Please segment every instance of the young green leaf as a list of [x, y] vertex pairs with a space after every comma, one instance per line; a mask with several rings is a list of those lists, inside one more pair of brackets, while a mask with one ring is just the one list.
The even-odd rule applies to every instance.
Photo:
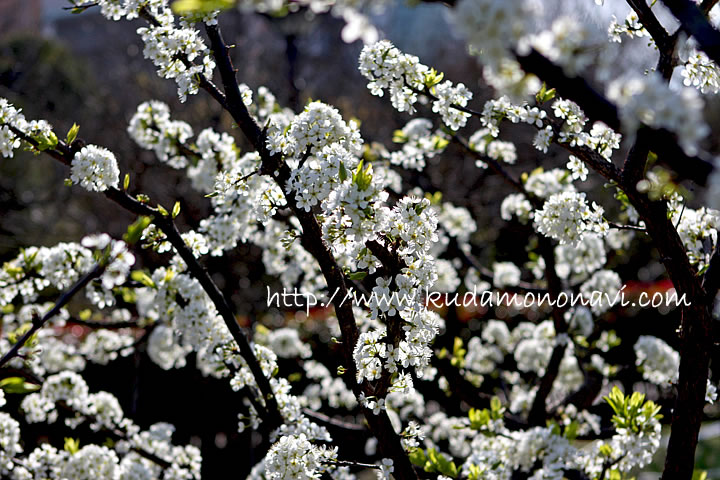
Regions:
[[78, 132], [80, 127], [75, 123], [73, 123], [73, 125], [67, 133], [65, 142], [67, 145], [71, 145], [75, 140], [77, 137]]

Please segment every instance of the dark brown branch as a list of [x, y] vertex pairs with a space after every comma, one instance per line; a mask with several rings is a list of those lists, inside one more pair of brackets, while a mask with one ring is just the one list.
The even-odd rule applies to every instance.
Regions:
[[709, 300], [714, 299], [720, 287], [720, 243], [718, 243], [715, 248], [711, 257], [708, 269], [705, 273], [703, 280], [703, 287], [705, 290]]
[[[611, 128], [617, 131], [621, 131], [621, 123], [617, 107], [595, 90], [582, 77], [567, 77], [561, 67], [555, 64], [535, 50], [531, 50], [527, 55], [516, 55], [517, 60], [525, 71], [536, 75], [555, 88], [561, 96], [577, 103], [590, 118], [601, 121]], [[649, 128], [653, 149], [658, 155], [660, 161], [665, 163], [683, 177], [691, 180], [700, 185], [705, 185], [708, 176], [714, 168], [712, 162], [698, 155], [694, 156], [686, 154], [678, 144], [675, 134], [663, 129], [653, 129]]]
[[700, 47], [716, 64], [720, 65], [720, 33], [712, 26], [703, 12], [694, 1], [687, 0], [662, 0], [681, 24], [680, 28], [689, 35], [693, 36], [698, 43]]
[[[159, 211], [132, 197], [125, 192], [115, 188], [111, 188], [102, 192], [106, 197], [133, 214], [152, 218], [152, 223], [161, 229], [180, 256], [185, 262], [192, 277], [198, 281], [211, 300], [223, 319], [238, 347], [241, 355], [246, 362], [252, 373], [264, 398], [269, 414], [265, 420], [270, 431], [284, 423], [268, 379], [264, 374], [261, 367], [247, 338], [237, 322], [229, 304], [205, 269], [198, 261], [183, 239], [172, 218], [162, 216]], [[55, 148], [44, 152], [66, 165], [70, 166], [74, 155], [71, 148], [63, 142], [59, 142]], [[37, 147], [38, 143], [33, 139], [20, 131], [19, 136], [33, 147]]]
[[674, 35], [669, 34], [657, 18], [649, 5], [647, 5], [646, 0], [627, 0], [627, 2], [636, 13], [640, 22], [648, 32], [652, 38], [659, 52], [659, 57], [656, 69], [666, 80], [670, 79], [674, 68], [677, 63], [676, 48], [679, 37], [676, 31]]
[[[348, 293], [347, 281], [343, 272], [323, 238], [322, 231], [313, 213], [297, 207], [294, 196], [287, 192], [285, 196], [288, 206], [293, 212], [302, 226], [301, 245], [314, 257], [318, 264], [330, 290], [337, 293], [332, 297], [342, 336], [343, 353], [346, 371], [344, 379], [357, 396], [369, 387], [366, 383], [361, 386], [355, 381], [356, 369], [352, 354], [359, 335], [352, 308], [351, 302], [344, 301]], [[216, 63], [222, 79], [226, 101], [223, 105], [236, 122], [243, 133], [260, 155], [262, 160], [261, 173], [272, 177], [279, 186], [285, 191], [291, 172], [279, 154], [271, 155], [265, 144], [265, 135], [244, 105], [228, 49], [218, 26], [206, 26]], [[402, 446], [399, 436], [395, 432], [385, 411], [376, 416], [364, 407], [364, 414], [372, 432], [378, 440], [378, 444], [382, 455], [393, 459], [395, 468], [394, 474], [398, 479], [407, 480], [416, 479], [417, 475]]]
[[314, 419], [316, 421], [340, 429], [357, 433], [364, 432], [368, 433], [367, 429], [362, 426], [341, 421], [307, 408], [303, 408], [303, 414]]
[[198, 261], [183, 239], [175, 224], [171, 218], [162, 216], [155, 210], [131, 197], [124, 192], [116, 189], [110, 189], [105, 192], [106, 196], [127, 210], [138, 215], [149, 216], [153, 218], [153, 223], [161, 229], [180, 256], [185, 262], [192, 277], [198, 281], [220, 314], [234, 339], [239, 349], [240, 354], [249, 367], [262, 394], [270, 417], [263, 420], [267, 422], [269, 430], [279, 427], [283, 420], [269, 382], [262, 369], [246, 336], [237, 322], [229, 304], [205, 269]]
[[716, 5], [718, 0], [703, 0], [701, 4], [700, 5], [700, 10], [706, 15], [708, 15], [711, 9]]

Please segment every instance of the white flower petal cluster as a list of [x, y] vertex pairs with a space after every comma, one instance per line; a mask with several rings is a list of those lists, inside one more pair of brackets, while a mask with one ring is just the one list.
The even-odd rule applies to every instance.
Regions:
[[279, 328], [269, 332], [267, 336], [267, 345], [279, 358], [309, 358], [311, 355], [311, 348], [300, 339], [298, 331], [293, 328]]
[[538, 197], [546, 199], [555, 194], [559, 194], [568, 192], [573, 193], [575, 189], [571, 182], [572, 181], [570, 173], [564, 169], [554, 169], [547, 171], [540, 169], [530, 173], [525, 183], [525, 189], [530, 193]]
[[[498, 140], [491, 135], [491, 129], [484, 128], [477, 131], [469, 138], [468, 143], [471, 149], [496, 161], [502, 161], [509, 164], [514, 164], [517, 159], [517, 153], [515, 145], [511, 142]], [[475, 163], [478, 168], [484, 169], [488, 167], [486, 162], [478, 159]]]
[[[16, 108], [4, 98], [0, 98], [0, 154], [6, 158], [12, 158], [14, 154], [14, 150], [24, 144], [29, 147], [37, 151], [40, 148], [49, 148], [54, 147], [57, 143], [57, 138], [54, 133], [51, 125], [46, 120], [33, 120], [28, 122], [25, 118], [20, 109]], [[31, 137], [26, 142], [25, 137]]]
[[715, 63], [703, 52], [699, 50], [693, 50], [687, 57], [681, 73], [684, 86], [692, 86], [698, 89], [704, 94], [711, 93], [716, 94], [720, 89], [720, 71]]
[[183, 121], [171, 120], [168, 104], [153, 100], [139, 104], [136, 111], [130, 120], [127, 131], [130, 136], [140, 147], [154, 151], [160, 161], [169, 165], [174, 168], [185, 168], [188, 164], [188, 159], [181, 153], [180, 148], [193, 134], [192, 126]]
[[282, 436], [275, 444], [271, 446], [265, 458], [265, 474], [271, 480], [309, 480], [320, 478], [322, 472], [327, 469], [326, 465], [337, 458], [337, 447], [330, 449], [324, 446], [320, 447], [311, 443], [304, 434]]
[[[90, 393], [84, 379], [75, 373], [66, 371], [48, 377], [39, 392], [28, 395], [22, 400], [21, 407], [29, 423], [47, 422], [52, 423], [58, 419], [57, 403], [61, 401], [65, 407], [75, 412], [75, 417], [67, 418], [66, 423], [73, 428], [86, 420], [92, 430], [119, 432], [123, 439], [119, 441], [111, 448], [89, 444], [72, 454], [65, 451], [59, 451], [47, 444], [37, 447], [12, 473], [21, 480], [37, 478], [109, 479], [126, 480], [138, 478], [158, 478], [162, 473], [161, 467], [144, 459], [131, 450], [137, 447], [171, 463], [164, 477], [191, 480], [199, 480], [201, 459], [199, 450], [192, 446], [176, 446], [171, 444], [171, 437], [174, 427], [167, 424], [157, 424], [143, 432], [129, 420], [125, 418], [117, 398], [106, 392]], [[118, 453], [124, 454], [123, 461], [119, 460]]]
[[464, 84], [460, 83], [456, 85], [449, 81], [445, 81], [433, 87], [432, 90], [436, 98], [432, 106], [432, 111], [440, 114], [443, 122], [452, 130], [457, 130], [466, 124], [470, 114], [454, 107], [466, 107], [468, 103], [472, 98], [473, 94]]
[[161, 368], [165, 370], [176, 368], [183, 368], [186, 364], [186, 357], [192, 351], [192, 347], [181, 343], [179, 338], [170, 327], [161, 324], [154, 327], [148, 339], [147, 348], [147, 353], [151, 360]]
[[464, 367], [474, 373], [483, 375], [491, 373], [496, 370], [496, 365], [502, 362], [504, 354], [500, 347], [492, 343], [483, 343], [481, 337], [472, 337], [467, 345], [467, 352], [464, 359], [465, 360]]
[[720, 228], [720, 211], [702, 207], [696, 210], [686, 207], [683, 203], [682, 197], [671, 200], [670, 211], [672, 215], [672, 221], [687, 251], [688, 257], [691, 263], [696, 265], [700, 269], [705, 268], [709, 263], [711, 255], [718, 240], [718, 228]]
[[[282, 190], [268, 177], [251, 174], [260, 168], [260, 155], [253, 152], [244, 155], [237, 160], [231, 169], [218, 174], [214, 187], [215, 194], [212, 198], [214, 214], [201, 221], [200, 231], [206, 236], [211, 255], [220, 255], [224, 249], [233, 248], [237, 243], [251, 240], [259, 245], [274, 245], [278, 242], [267, 243], [271, 237], [280, 236], [287, 228], [276, 228], [272, 216], [286, 204]], [[264, 233], [258, 230], [258, 221], [265, 225]]]
[[61, 471], [61, 478], [71, 478], [79, 480], [94, 480], [99, 478], [112, 479], [117, 478], [119, 460], [117, 454], [106, 446], [86, 445], [74, 454], [69, 456], [64, 466]]
[[6, 158], [12, 158], [14, 150], [21, 146], [21, 139], [9, 128], [12, 126], [24, 132], [27, 122], [24, 116], [19, 109], [16, 108], [4, 98], [0, 98], [0, 154]]
[[706, 384], [706, 388], [705, 401], [711, 404], [712, 404], [716, 401], [718, 396], [717, 393], [717, 387], [711, 383], [710, 379], [708, 379]]
[[134, 335], [127, 333], [121, 333], [105, 329], [99, 329], [88, 334], [79, 350], [82, 355], [92, 362], [101, 365], [105, 365], [114, 360], [120, 355], [125, 356], [132, 352], [131, 346], [135, 343]]
[[18, 454], [22, 452], [22, 448], [20, 444], [20, 424], [8, 414], [4, 412], [0, 412], [0, 473], [5, 474], [11, 470], [13, 466], [13, 460]]
[[[130, 20], [137, 18], [140, 14], [152, 16], [154, 20], [150, 26], [138, 28], [137, 32], [145, 42], [144, 56], [154, 62], [159, 76], [169, 79], [174, 79], [178, 87], [178, 95], [181, 102], [185, 101], [188, 94], [195, 94], [198, 90], [198, 77], [211, 78], [215, 65], [214, 61], [198, 30], [188, 25], [192, 18], [181, 19], [181, 26], [177, 26], [168, 0], [152, 0], [148, 1], [130, 0], [99, 0], [102, 15], [109, 19], [117, 21], [123, 18]], [[209, 24], [216, 23], [216, 11], [202, 18]], [[72, 0], [74, 4], [79, 5], [78, 0]]]
[[268, 129], [267, 138], [267, 145], [271, 153], [281, 152], [286, 156], [299, 159], [308, 153], [316, 155], [326, 146], [338, 143], [349, 152], [355, 155], [359, 154], [362, 146], [362, 140], [360, 136], [357, 123], [353, 120], [346, 123], [336, 108], [330, 106], [319, 101], [313, 101], [306, 106], [304, 111], [291, 120], [289, 129], [285, 134], [279, 125], [273, 123]]
[[522, 193], [514, 193], [507, 196], [501, 204], [501, 217], [503, 220], [510, 221], [515, 216], [519, 222], [525, 224], [533, 218], [533, 209], [532, 205]]
[[196, 164], [188, 168], [187, 173], [192, 182], [193, 187], [197, 190], [204, 193], [209, 193], [213, 191], [217, 175], [222, 171], [230, 170], [235, 166], [238, 161], [238, 149], [232, 136], [224, 132], [218, 133], [211, 128], [207, 128], [198, 135], [195, 144], [200, 156]]
[[402, 149], [390, 153], [389, 159], [391, 164], [400, 166], [405, 169], [422, 171], [426, 165], [426, 161], [434, 157], [439, 153], [444, 152], [444, 146], [447, 142], [446, 135], [438, 130], [433, 132], [433, 124], [429, 119], [423, 118], [414, 118], [407, 123], [399, 132], [403, 144]]
[[[198, 281], [187, 274], [170, 269], [161, 268], [154, 271], [151, 278], [157, 287], [153, 301], [154, 309], [164, 318], [169, 318], [172, 326], [176, 332], [182, 332], [182, 346], [192, 348], [198, 355], [198, 368], [206, 374], [218, 376], [227, 375], [223, 346], [232, 344], [232, 337], [226, 325], [218, 313], [214, 305]], [[177, 298], [182, 298], [182, 304], [178, 304]], [[172, 352], [171, 355], [179, 355], [179, 352]], [[160, 353], [160, 359], [165, 357]]]
[[340, 408], [344, 407], [351, 409], [357, 405], [357, 401], [353, 392], [350, 390], [342, 379], [332, 376], [329, 370], [323, 365], [318, 362], [311, 360], [303, 362], [303, 367], [307, 378], [313, 381], [304, 391], [299, 400], [311, 408], [317, 410], [321, 408], [324, 401], [330, 408]]
[[680, 354], [662, 340], [656, 337], [647, 335], [641, 335], [633, 347], [636, 355], [636, 365], [641, 368], [644, 379], [661, 386], [666, 386], [677, 381], [680, 362]]
[[438, 223], [450, 236], [454, 237], [462, 244], [466, 244], [469, 240], [471, 235], [477, 231], [477, 225], [470, 212], [465, 207], [458, 207], [448, 202], [444, 202], [441, 207], [437, 217]]
[[585, 193], [572, 192], [568, 191], [551, 195], [544, 204], [542, 209], [534, 211], [534, 226], [539, 233], [558, 240], [561, 245], [568, 244], [576, 244], [582, 241], [587, 233], [605, 235], [609, 228], [607, 223], [603, 218], [603, 208], [594, 203], [591, 209], [587, 203]]
[[625, 75], [610, 83], [607, 90], [608, 98], [616, 103], [619, 108], [624, 129], [632, 133], [642, 124], [655, 128], [662, 128], [676, 134], [683, 149], [690, 154], [696, 153], [698, 144], [709, 133], [709, 128], [705, 122], [703, 115], [704, 102], [696, 90], [691, 88], [683, 88], [678, 91], [671, 89], [658, 73], [652, 73], [646, 76]]
[[524, 37], [533, 31], [533, 19], [539, 12], [539, 3], [526, 0], [460, 0], [454, 9], [454, 17], [459, 29], [465, 36], [469, 45], [476, 50], [482, 62], [495, 68], [499, 65], [502, 60], [513, 57], [512, 50], [519, 47]]
[[20, 295], [25, 303], [37, 300], [39, 294], [52, 285], [61, 290], [67, 289], [83, 275], [91, 271], [96, 263], [92, 249], [109, 252], [109, 261], [98, 281], [90, 283], [86, 288], [86, 295], [91, 302], [101, 308], [115, 304], [112, 288], [124, 283], [135, 260], [124, 242], [111, 239], [107, 234], [86, 237], [79, 243], [60, 243], [52, 247], [31, 247], [20, 255], [6, 264], [6, 268], [0, 269], [0, 306], [8, 304]]
[[519, 268], [511, 262], [497, 262], [493, 264], [493, 284], [495, 288], [501, 289], [507, 287], [517, 286], [520, 281], [521, 273]]
[[116, 159], [113, 153], [104, 148], [93, 145], [86, 145], [72, 158], [70, 179], [75, 183], [90, 191], [104, 191], [110, 188], [116, 188], [119, 183], [119, 177], [120, 173]]
[[597, 53], [604, 44], [604, 39], [599, 36], [599, 31], [587, 27], [587, 25], [569, 16], [561, 16], [554, 20], [550, 28], [539, 33], [529, 40], [534, 48], [557, 65], [561, 65], [569, 76], [576, 76], [586, 68], [594, 64]]
[[587, 179], [588, 169], [586, 165], [581, 160], [574, 156], [570, 154], [569, 160], [567, 164], [567, 168], [572, 172], [572, 177], [577, 180], [584, 181]]
[[584, 234], [583, 241], [576, 244], [571, 244], [559, 245], [555, 248], [556, 270], [560, 278], [573, 278], [573, 280], [583, 280], [590, 274], [603, 267], [606, 261], [605, 245], [601, 237], [597, 234], [591, 233]]
[[[426, 89], [426, 75], [431, 74], [431, 70], [427, 66], [420, 63], [417, 57], [402, 52], [386, 39], [371, 45], [364, 46], [360, 56], [359, 67], [360, 71], [369, 82], [368, 87], [373, 95], [382, 96], [387, 89], [390, 96], [392, 105], [401, 112], [415, 113], [414, 105]], [[440, 114], [444, 123], [454, 131], [464, 126], [471, 115], [454, 107], [466, 107], [473, 94], [462, 84], [455, 85], [450, 81], [434, 84], [430, 89], [430, 93], [435, 97], [432, 106], [433, 112]]]
[[551, 357], [554, 346], [555, 334], [555, 330], [550, 320], [546, 320], [535, 326], [529, 326], [529, 332], [525, 332], [521, 331], [512, 333], [522, 335], [527, 337], [519, 341], [514, 349], [514, 357], [520, 370], [526, 372], [534, 372], [539, 375], [543, 375]]
[[[171, 22], [164, 25], [138, 28], [138, 33], [145, 44], [143, 52], [144, 56], [152, 61], [158, 69], [158, 73], [161, 77], [175, 80], [180, 101], [185, 102], [188, 95], [197, 94], [199, 87], [198, 77], [211, 78], [215, 65], [210, 51], [205, 45], [199, 31], [193, 28], [177, 28]], [[192, 63], [198, 56], [203, 63]]]
[[627, 35], [630, 38], [640, 38], [647, 37], [651, 43], [653, 42], [652, 37], [639, 21], [639, 19], [635, 11], [631, 9], [622, 24], [619, 23], [617, 18], [614, 14], [608, 30], [608, 35], [612, 42], [621, 43], [623, 35]]

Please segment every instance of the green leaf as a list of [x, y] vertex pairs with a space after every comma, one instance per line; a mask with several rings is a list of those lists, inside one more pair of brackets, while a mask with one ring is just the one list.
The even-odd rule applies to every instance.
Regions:
[[344, 182], [348, 177], [348, 173], [345, 166], [343, 162], [341, 160], [339, 167], [339, 175], [341, 182]]
[[51, 131], [47, 133], [40, 134], [33, 136], [34, 139], [37, 143], [37, 150], [42, 151], [53, 149], [57, 146], [58, 142], [57, 136]]
[[368, 163], [368, 164], [364, 169], [364, 161], [360, 160], [355, 171], [352, 176], [352, 182], [357, 185], [359, 191], [363, 191], [368, 189], [371, 184], [372, 180], [372, 164]]
[[71, 145], [75, 140], [77, 137], [78, 132], [80, 127], [75, 123], [73, 123], [73, 125], [67, 133], [65, 142], [67, 145]]
[[149, 226], [151, 222], [151, 218], [146, 216], [140, 216], [133, 224], [129, 225], [127, 231], [123, 236], [123, 240], [130, 245], [137, 243], [140, 239], [145, 229]]
[[146, 273], [140, 270], [136, 270], [131, 272], [131, 279], [140, 283], [150, 288], [156, 288], [155, 284], [151, 277]]
[[556, 95], [556, 91], [554, 88], [550, 89], [547, 89], [547, 85], [544, 81], [540, 90], [536, 95], [536, 102], [540, 105], [553, 99]]
[[495, 412], [496, 411], [500, 411], [502, 408], [502, 404], [500, 400], [497, 396], [493, 396], [491, 399], [491, 411]]
[[577, 437], [579, 425], [577, 421], [573, 421], [568, 425], [566, 426], [564, 432], [563, 436], [569, 440], [572, 441]]
[[157, 208], [159, 212], [163, 217], [167, 217], [170, 215], [169, 213], [162, 205], [158, 204], [157, 207]]
[[432, 68], [424, 74], [424, 84], [427, 88], [431, 88], [438, 84], [442, 81], [444, 77], [444, 73], [438, 72], [433, 68]]
[[129, 187], [130, 182], [130, 178], [129, 174], [125, 174], [123, 184], [123, 190], [126, 191]]
[[392, 142], [400, 144], [408, 142], [408, 138], [402, 130], [394, 130], [393, 135]]
[[693, 472], [692, 479], [690, 480], [706, 480], [707, 478], [707, 471], [696, 470]]
[[75, 439], [67, 437], [64, 440], [64, 450], [73, 455], [79, 451], [80, 447], [80, 443], [78, 439]]
[[611, 457], [613, 453], [613, 449], [612, 448], [609, 444], [605, 443], [603, 443], [599, 448], [599, 452], [601, 456], [609, 458]]
[[479, 480], [484, 471], [484, 469], [477, 465], [471, 464], [469, 466], [469, 471], [468, 480]]
[[172, 217], [173, 219], [177, 217], [179, 215], [181, 208], [181, 206], [179, 201], [176, 201], [173, 208], [172, 213]]
[[177, 0], [172, 3], [172, 9], [175, 13], [184, 15], [191, 14], [202, 14], [209, 13], [215, 10], [227, 10], [235, 5], [235, 0]]
[[0, 389], [9, 394], [22, 394], [34, 392], [40, 389], [40, 385], [33, 384], [28, 382], [22, 377], [7, 377], [0, 381]]
[[445, 138], [438, 135], [437, 135], [433, 137], [433, 145], [435, 150], [441, 151], [445, 149], [450, 142]]
[[360, 281], [364, 279], [367, 275], [367, 272], [361, 271], [357, 271], [359, 272], [353, 272], [348, 274], [348, 278], [351, 280], [355, 280]]
[[421, 467], [423, 467], [427, 461], [427, 457], [421, 448], [417, 448], [409, 452], [408, 456], [412, 464]]

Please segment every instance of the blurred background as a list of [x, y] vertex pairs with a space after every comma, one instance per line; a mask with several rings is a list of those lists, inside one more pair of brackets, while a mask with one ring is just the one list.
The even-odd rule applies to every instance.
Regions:
[[[169, 104], [173, 117], [189, 122], [197, 133], [208, 126], [233, 134], [240, 146], [247, 146], [226, 114], [202, 91], [182, 105], [177, 99], [174, 83], [158, 78], [151, 63], [142, 58], [142, 42], [135, 32], [144, 22], [108, 22], [93, 8], [77, 16], [68, 12], [66, 0], [0, 0], [0, 95], [22, 109], [28, 119], [45, 118], [63, 135], [74, 122], [80, 125], [79, 136], [87, 142], [104, 146], [116, 153], [122, 173], [130, 172], [133, 193], [147, 193], [155, 204], [183, 204], [179, 222], [181, 229], [195, 228], [209, 210], [209, 200], [194, 191], [182, 173], [159, 164], [152, 153], [139, 149], [124, 131], [139, 103], [155, 98]], [[343, 22], [328, 15], [313, 16], [301, 13], [282, 18], [226, 12], [219, 20], [227, 42], [236, 46], [232, 51], [239, 80], [254, 89], [266, 85], [282, 104], [299, 112], [309, 98], [336, 105], [345, 118], [358, 117], [365, 142], [380, 142], [393, 150], [392, 133], [411, 118], [394, 110], [387, 99], [371, 96], [356, 66], [361, 43], [346, 44], [339, 40]], [[222, 381], [204, 378], [192, 367], [167, 372], [157, 368], [141, 351], [104, 367], [89, 367], [86, 376], [92, 391], [105, 390], [117, 394], [127, 414], [144, 427], [161, 420], [178, 425], [176, 443], [193, 442], [203, 449], [203, 476], [243, 478], [256, 461], [252, 447], [260, 441], [251, 434], [237, 434], [237, 414], [241, 399]], [[105, 232], [119, 238], [134, 218], [106, 200], [81, 189], [62, 185], [69, 170], [48, 157], [19, 153], [13, 159], [0, 159], [0, 262], [13, 258], [22, 247], [78, 240], [88, 233]], [[521, 266], [527, 259], [527, 231], [499, 219], [499, 204], [509, 191], [499, 178], [475, 167], [473, 160], [451, 146], [444, 154], [430, 161], [425, 178], [403, 173], [408, 185], [420, 182], [427, 192], [442, 191], [445, 199], [470, 210], [477, 221], [476, 256], [490, 266], [492, 260], [512, 261]], [[454, 32], [445, 7], [435, 4], [411, 8], [399, 2], [373, 19], [378, 29], [402, 50], [419, 56], [422, 62], [446, 73], [445, 78], [464, 83], [476, 94], [470, 106], [479, 110], [492, 93], [483, 83], [481, 71]], [[302, 322], [290, 312], [267, 311], [266, 286], [276, 282], [264, 272], [258, 247], [243, 244], [223, 257], [206, 259], [206, 265], [247, 326], [256, 319], [270, 326]], [[655, 334], [676, 347], [677, 311], [664, 315], [649, 310], [608, 314], [608, 318], [624, 342], [617, 355], [628, 357], [639, 332]], [[639, 240], [629, 251], [610, 259], [610, 266], [641, 290], [663, 285], [665, 278], [655, 253]], [[547, 169], [567, 163], [567, 153], [554, 149], [542, 157], [532, 146], [532, 129], [517, 125], [503, 131], [503, 138], [517, 143], [519, 164], [509, 169], [515, 177], [540, 165]], [[548, 2], [547, 19], [569, 9], [605, 30], [613, 14], [622, 20], [629, 9], [620, 1], [607, 1], [602, 9], [587, 0]], [[644, 40], [629, 41], [617, 71], [630, 67], [643, 70], [654, 65], [655, 55]], [[717, 424], [704, 430], [698, 465], [708, 468], [720, 466], [720, 435]], [[618, 211], [602, 182], [591, 176], [585, 186], [610, 213]], [[26, 436], [61, 441], [68, 432], [37, 426], [23, 430]], [[306, 338], [328, 333], [321, 311], [312, 322], [302, 321]], [[362, 436], [342, 443], [346, 452], [362, 451], [365, 440]], [[317, 359], [336, 366], [337, 361], [326, 346], [316, 350]], [[718, 128], [717, 99], [708, 99], [708, 120]], [[146, 252], [137, 252], [139, 265], [157, 265], [159, 259]], [[474, 118], [462, 134], [470, 136], [481, 124]], [[712, 138], [706, 147], [717, 150]], [[624, 149], [614, 159], [620, 163]], [[499, 313], [484, 312], [491, 319]], [[630, 322], [623, 314], [635, 316]]]

